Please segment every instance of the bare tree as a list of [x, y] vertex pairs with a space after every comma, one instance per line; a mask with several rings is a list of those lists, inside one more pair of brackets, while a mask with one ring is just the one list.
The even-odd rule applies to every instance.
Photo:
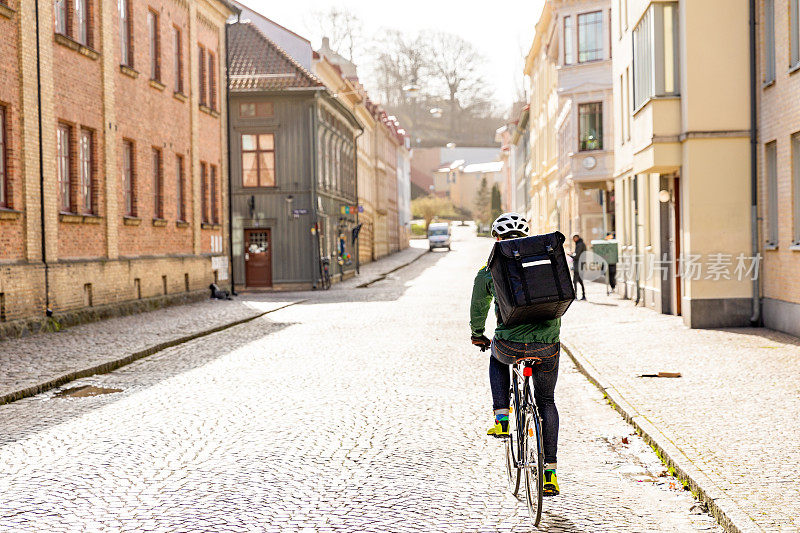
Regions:
[[455, 128], [461, 110], [484, 106], [491, 96], [486, 83], [482, 75], [482, 70], [485, 65], [485, 60], [471, 44], [460, 36], [444, 32], [425, 32], [423, 36], [427, 46], [426, 54], [429, 59], [432, 78], [442, 87], [450, 108], [451, 129]]
[[402, 89], [407, 85], [424, 83], [429, 65], [425, 52], [427, 48], [419, 35], [411, 36], [406, 36], [398, 30], [391, 29], [383, 31], [372, 47], [373, 65], [375, 82], [384, 98], [385, 103], [398, 106], [403, 106], [409, 104], [409, 95]]
[[320, 10], [312, 13], [312, 20], [314, 20], [321, 37], [328, 37], [332, 49], [352, 62], [356, 51], [361, 44], [363, 36], [363, 26], [359, 17], [346, 9], [332, 7], [326, 10]]

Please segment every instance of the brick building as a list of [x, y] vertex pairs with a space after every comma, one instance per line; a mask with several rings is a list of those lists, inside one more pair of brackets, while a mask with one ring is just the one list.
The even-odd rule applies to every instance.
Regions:
[[759, 0], [759, 80], [762, 84], [758, 92], [759, 101], [760, 183], [759, 190], [762, 246], [764, 259], [762, 275], [763, 319], [766, 326], [800, 336], [800, 73], [800, 9], [798, 0]]
[[214, 278], [227, 279], [225, 219], [227, 180], [224, 82], [225, 22], [234, 8], [220, 0], [170, 0], [101, 2], [96, 0], [42, 2], [0, 1], [0, 121], [0, 244], [0, 321], [44, 316], [47, 306], [57, 315], [88, 307], [108, 310], [108, 306], [147, 298], [148, 304], [200, 294]]

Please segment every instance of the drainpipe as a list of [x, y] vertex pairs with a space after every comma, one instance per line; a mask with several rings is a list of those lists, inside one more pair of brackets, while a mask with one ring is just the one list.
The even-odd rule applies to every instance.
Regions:
[[319, 243], [320, 241], [318, 220], [316, 182], [317, 178], [317, 130], [316, 111], [318, 103], [318, 93], [315, 93], [309, 110], [310, 114], [311, 164], [312, 168], [311, 177], [311, 204], [313, 215], [313, 222], [315, 230], [315, 237], [313, 240], [314, 253], [313, 254], [314, 263], [312, 267], [312, 289], [317, 289], [318, 274], [321, 274], [321, 260]]
[[[231, 107], [229, 69], [230, 64], [229, 45], [229, 26], [226, 20], [225, 31], [225, 44], [226, 52], [225, 75], [227, 107], [226, 120], [227, 159], [228, 181], [228, 227], [229, 233], [228, 237], [229, 251], [231, 294], [236, 295], [235, 286], [235, 273], [233, 251], [233, 210], [231, 153]], [[237, 23], [239, 22], [241, 13], [240, 11], [237, 17]]]
[[41, 237], [42, 261], [44, 265], [46, 316], [51, 317], [53, 313], [50, 308], [49, 287], [49, 265], [47, 259], [46, 237], [45, 224], [45, 201], [43, 147], [42, 116], [41, 77], [40, 44], [39, 15], [39, 0], [35, 0], [36, 52], [37, 76], [37, 102], [39, 155], [40, 215]]
[[[360, 137], [364, 132], [363, 128], [355, 137], [354, 143], [355, 155], [354, 153], [355, 162], [354, 160], [355, 168], [355, 188], [356, 204], [355, 223], [357, 228], [359, 221], [359, 214], [358, 183], [358, 148], [357, 144]], [[358, 238], [354, 242], [354, 248], [356, 268], [356, 274], [360, 276], [360, 233]]]
[[[756, 0], [749, 0], [749, 8], [750, 12], [749, 20], [750, 68], [750, 112], [751, 130], [750, 134], [751, 154], [751, 207], [750, 211], [751, 225], [751, 251], [754, 258], [759, 254], [758, 231], [758, 187], [757, 164], [758, 149], [757, 124], [757, 69]], [[757, 271], [752, 283], [752, 313], [750, 320], [751, 326], [759, 326], [761, 322], [761, 312], [760, 285]]]
[[639, 256], [639, 237], [638, 214], [639, 203], [638, 182], [638, 175], [635, 175], [633, 179], [633, 193], [634, 209], [633, 213], [634, 221], [633, 225], [634, 233], [634, 257], [635, 279], [636, 294], [635, 301], [635, 305], [639, 304], [641, 296], [640, 283], [640, 265], [638, 260]]

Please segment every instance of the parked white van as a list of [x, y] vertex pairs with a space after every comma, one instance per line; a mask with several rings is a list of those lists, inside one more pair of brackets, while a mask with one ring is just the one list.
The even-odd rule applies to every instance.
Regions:
[[437, 248], [446, 248], [450, 251], [451, 237], [450, 223], [431, 223], [428, 228], [428, 237], [430, 250]]

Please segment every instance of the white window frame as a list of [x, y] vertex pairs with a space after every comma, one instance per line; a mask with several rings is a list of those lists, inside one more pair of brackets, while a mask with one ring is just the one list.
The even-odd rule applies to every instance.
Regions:
[[793, 218], [793, 229], [792, 244], [794, 248], [800, 246], [800, 131], [791, 136], [791, 149], [792, 163], [791, 167], [792, 173]]
[[93, 184], [92, 180], [93, 176], [92, 168], [93, 146], [93, 135], [91, 131], [83, 128], [80, 133], [79, 152], [79, 166], [81, 193], [84, 214], [94, 214], [92, 198], [93, 194]]
[[131, 46], [131, 25], [129, 19], [130, 10], [129, 1], [131, 0], [118, 0], [118, 9], [120, 21], [120, 42], [121, 64], [129, 67], [133, 67], [133, 56]]
[[569, 15], [564, 17], [563, 25], [564, 41], [564, 65], [570, 65], [575, 64], [577, 60], [576, 53], [576, 41], [574, 18]]
[[88, 26], [89, 22], [88, 17], [88, 8], [89, 0], [74, 0], [74, 8], [77, 31], [75, 37], [77, 42], [85, 46], [88, 46]]
[[790, 0], [790, 6], [790, 68], [793, 70], [800, 67], [800, 0]]
[[763, 59], [764, 65], [764, 83], [768, 84], [775, 81], [775, 72], [776, 68], [775, 55], [775, 31], [774, 0], [764, 0], [764, 21], [763, 26], [764, 36], [764, 55]]
[[64, 35], [68, 35], [68, 15], [67, 11], [68, 7], [68, 0], [54, 0], [54, 18], [55, 32]]
[[660, 2], [651, 5], [633, 31], [633, 97], [635, 110], [640, 108], [653, 97], [680, 96], [679, 59], [678, 2]]
[[[602, 60], [604, 57], [604, 18], [602, 10], [581, 13], [576, 15], [577, 39], [577, 59], [578, 63], [584, 63]], [[596, 42], [591, 44], [598, 46], [584, 52], [582, 52], [582, 48], [585, 43], [580, 37], [581, 33], [581, 20], [594, 15], [600, 19], [596, 22], [591, 22], [591, 26], [600, 26], [596, 36]], [[582, 59], [582, 54], [588, 55], [593, 54], [589, 57]], [[586, 39], [588, 44], [589, 39]]]

